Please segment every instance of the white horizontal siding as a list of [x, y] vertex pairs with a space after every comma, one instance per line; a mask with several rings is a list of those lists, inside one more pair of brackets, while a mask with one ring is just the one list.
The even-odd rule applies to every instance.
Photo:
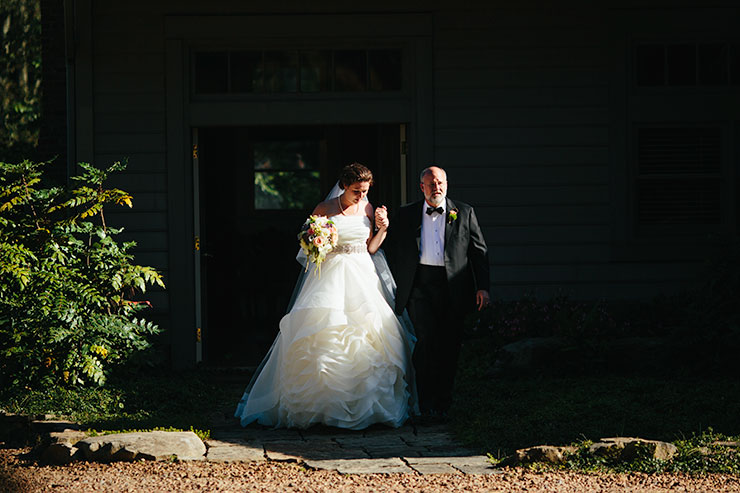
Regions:
[[457, 164], [457, 162], [448, 166], [445, 162], [437, 161], [442, 165], [449, 167], [448, 176], [453, 180], [450, 184], [450, 195], [455, 196], [456, 187], [467, 188], [486, 187], [492, 183], [498, 186], [531, 187], [554, 185], [594, 185], [603, 186], [607, 185], [611, 170], [605, 165], [599, 166], [583, 166], [523, 165], [505, 166], [489, 161], [484, 165], [470, 166], [469, 163]]
[[[438, 147], [436, 154], [438, 160], [450, 163], [465, 163], [466, 167], [517, 166], [602, 166], [609, 159], [608, 147], [598, 145], [592, 146], [563, 145], [555, 146], [519, 146], [515, 147], [499, 146], [487, 146], [485, 142], [481, 142], [476, 145], [461, 147]], [[495, 134], [495, 129], [490, 132]]]
[[475, 188], [469, 188], [455, 187], [456, 193], [464, 196], [469, 201], [479, 206], [495, 205], [504, 206], [516, 206], [524, 204], [531, 206], [547, 206], [558, 205], [562, 206], [590, 204], [599, 205], [609, 205], [609, 190], [607, 186], [582, 185], [578, 186], [560, 186], [520, 187], [500, 185], [495, 183], [487, 183]]
[[637, 296], [687, 284], [697, 273], [697, 265], [648, 263], [613, 263], [613, 180], [616, 175], [611, 160], [610, 126], [614, 109], [610, 107], [611, 58], [605, 9], [587, 7], [565, 8], [538, 2], [527, 2], [514, 8], [490, 7], [450, 9], [435, 14], [434, 62], [435, 161], [447, 168], [451, 196], [474, 204], [490, 249], [494, 296], [515, 297], [529, 290], [545, 296], [563, 292], [580, 298]]
[[[132, 1], [94, 3], [93, 48], [96, 161], [103, 165], [128, 156], [130, 165], [124, 174], [113, 178], [112, 183], [134, 195], [134, 209], [111, 214], [111, 221], [126, 226], [126, 237], [137, 241], [148, 258], [167, 269], [167, 175], [164, 17], [171, 14], [194, 15], [273, 13], [431, 12], [434, 16], [433, 49], [434, 159], [449, 170], [450, 196], [474, 204], [491, 248], [492, 276], [495, 294], [512, 297], [530, 289], [563, 290], [588, 297], [615, 297], [653, 293], [685, 284], [698, 271], [695, 264], [614, 262], [610, 251], [614, 240], [614, 179], [623, 175], [624, 169], [612, 169], [610, 130], [614, 109], [610, 107], [611, 60], [608, 19], [612, 8], [644, 8], [644, 2], [614, 2], [609, 6], [567, 1], [554, 4], [540, 0], [526, 0], [515, 5], [499, 3], [456, 4], [437, 0], [425, 3], [422, 8], [411, 2], [383, 0], [369, 4], [285, 1], [251, 6], [235, 0], [214, 1], [206, 5], [196, 0], [154, 2]], [[674, 3], [649, 2], [653, 6], [671, 7]]]
[[162, 51], [150, 52], [116, 52], [108, 51], [97, 54], [93, 56], [93, 64], [95, 68], [95, 75], [106, 74], [122, 74], [127, 75], [132, 73], [151, 74], [163, 74], [164, 54]]
[[[520, 204], [515, 206], [507, 205], [492, 205], [476, 206], [476, 212], [480, 219], [481, 224], [485, 226], [526, 224], [535, 227], [545, 225], [605, 224], [604, 217], [610, 212], [610, 206], [604, 202], [603, 204], [577, 205], [552, 205], [545, 207], [537, 205]], [[610, 241], [606, 237], [603, 242]]]
[[122, 155], [119, 151], [113, 154], [98, 153], [96, 157], [98, 163], [112, 163], [118, 161], [122, 161], [125, 157], [127, 160], [127, 172], [155, 172], [162, 173], [166, 172], [166, 153], [156, 153], [148, 152], [144, 153], [128, 152]]
[[[135, 241], [138, 245], [131, 250], [137, 263], [154, 267], [167, 276], [168, 262], [165, 121], [165, 82], [163, 18], [150, 9], [127, 5], [124, 12], [106, 14], [106, 3], [95, 2], [93, 8], [92, 36], [93, 90], [95, 162], [101, 167], [126, 158], [129, 163], [125, 171], [111, 176], [107, 185], [123, 189], [133, 196], [133, 208], [117, 207], [106, 210], [106, 221], [113, 227], [124, 227], [124, 232], [118, 237], [124, 241]], [[168, 292], [160, 289], [151, 289], [140, 298], [152, 301], [154, 307], [149, 319], [169, 312]]]
[[144, 112], [151, 113], [159, 113], [164, 114], [165, 110], [165, 94], [164, 90], [151, 92], [138, 91], [135, 86], [132, 88], [121, 88], [120, 92], [110, 92], [96, 93], [95, 98], [95, 104], [96, 114], [129, 114], [133, 122], [135, 117], [131, 114]]

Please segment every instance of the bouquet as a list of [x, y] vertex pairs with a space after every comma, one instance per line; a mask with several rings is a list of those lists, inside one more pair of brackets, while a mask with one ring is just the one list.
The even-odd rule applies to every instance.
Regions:
[[[307, 218], [298, 235], [299, 242], [302, 249], [307, 256], [309, 261], [316, 264], [316, 270], [320, 273], [320, 268], [321, 264], [336, 245], [338, 238], [337, 228], [331, 220], [323, 216], [312, 215]], [[308, 262], [305, 269], [308, 270]]]

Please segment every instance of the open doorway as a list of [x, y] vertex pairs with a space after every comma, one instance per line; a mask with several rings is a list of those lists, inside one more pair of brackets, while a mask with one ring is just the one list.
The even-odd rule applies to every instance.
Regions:
[[284, 314], [301, 267], [294, 258], [298, 250], [296, 235], [305, 218], [334, 184], [340, 167], [355, 161], [365, 164], [374, 172], [375, 183], [368, 196], [373, 205], [383, 204], [393, 209], [401, 204], [404, 179], [403, 156], [405, 125], [396, 123], [363, 125], [230, 127], [210, 127], [196, 129], [199, 152], [197, 199], [199, 206], [200, 268], [197, 276], [200, 287], [201, 319], [204, 363], [216, 366], [253, 366], [261, 360], [277, 334], [279, 321]]

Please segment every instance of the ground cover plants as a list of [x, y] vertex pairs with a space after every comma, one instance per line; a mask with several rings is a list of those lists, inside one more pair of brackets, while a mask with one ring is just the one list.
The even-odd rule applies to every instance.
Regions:
[[[592, 375], [576, 374], [563, 375], [557, 372], [520, 375], [503, 375], [492, 371], [493, 365], [486, 345], [477, 339], [474, 344], [466, 344], [463, 349], [451, 426], [461, 442], [481, 453], [490, 453], [495, 462], [507, 458], [517, 449], [540, 445], [574, 445], [581, 448], [561, 467], [577, 470], [596, 470], [659, 472], [709, 472], [740, 473], [740, 451], [736, 448], [718, 448], [713, 445], [716, 441], [740, 439], [737, 417], [740, 413], [740, 382], [732, 376], [717, 374], [710, 376], [685, 374], [671, 375], [607, 374], [594, 367]], [[669, 464], [645, 458], [626, 464], [618, 464], [592, 457], [582, 452], [593, 442], [615, 435], [673, 442], [679, 449], [678, 455]], [[717, 452], [707, 456], [696, 453], [704, 446]]]
[[104, 386], [73, 388], [57, 386], [34, 390], [5, 390], [0, 393], [0, 409], [9, 413], [29, 415], [49, 415], [78, 422], [82, 428], [92, 434], [104, 434], [146, 430], [192, 430], [202, 438], [209, 436], [214, 414], [234, 410], [245, 384], [226, 384], [213, 378], [213, 374], [206, 371], [195, 371], [179, 372], [150, 369], [142, 372], [115, 371]]
[[722, 444], [740, 440], [740, 436], [729, 436], [714, 432], [711, 428], [699, 433], [695, 433], [691, 437], [674, 440], [677, 450], [676, 456], [669, 460], [661, 460], [653, 458], [646, 448], [638, 449], [638, 454], [633, 460], [625, 462], [616, 460], [608, 456], [597, 456], [588, 451], [593, 442], [586, 440], [574, 443], [577, 448], [576, 452], [567, 455], [564, 464], [554, 467], [544, 467], [540, 464], [527, 466], [536, 469], [561, 469], [581, 471], [638, 472], [651, 474], [658, 473], [690, 473], [695, 474], [712, 473], [740, 475], [740, 450], [736, 447]]
[[[459, 438], [467, 445], [492, 456], [494, 463], [519, 449], [538, 445], [575, 446], [579, 449], [560, 467], [581, 470], [603, 469], [615, 471], [666, 472], [716, 472], [740, 474], [740, 448], [716, 446], [716, 442], [740, 441], [740, 368], [736, 363], [740, 345], [740, 249], [735, 244], [720, 248], [708, 260], [703, 282], [698, 288], [645, 300], [613, 302], [600, 301], [576, 302], [563, 295], [541, 300], [531, 293], [515, 301], [496, 301], [490, 310], [470, 320], [457, 381], [452, 426]], [[673, 442], [680, 452], [668, 463], [642, 457], [630, 463], [616, 463], [584, 453], [592, 442], [615, 435]], [[541, 338], [558, 338], [562, 344], [552, 346], [544, 364], [513, 368], [501, 366], [510, 344]]]

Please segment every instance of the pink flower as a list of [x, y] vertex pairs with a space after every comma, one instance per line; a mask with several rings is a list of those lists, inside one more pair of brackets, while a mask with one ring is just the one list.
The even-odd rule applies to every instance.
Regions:
[[319, 247], [323, 245], [324, 241], [324, 239], [320, 236], [318, 236], [314, 238], [313, 243], [316, 247]]

